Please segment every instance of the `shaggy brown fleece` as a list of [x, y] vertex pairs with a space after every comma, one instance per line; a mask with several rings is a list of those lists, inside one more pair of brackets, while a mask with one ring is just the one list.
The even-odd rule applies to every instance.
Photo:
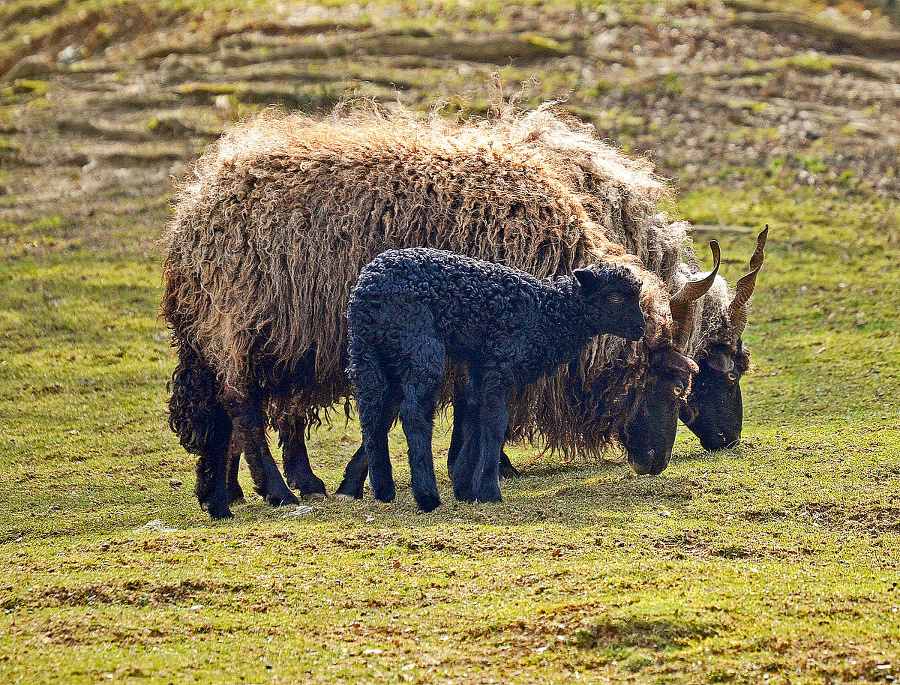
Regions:
[[[602, 198], [592, 198], [593, 213], [585, 209], [584, 196], [572, 190], [569, 171], [543, 149], [485, 124], [452, 124], [436, 119], [424, 122], [367, 111], [319, 121], [296, 115], [285, 116], [270, 110], [232, 128], [196, 162], [193, 178], [180, 185], [174, 213], [163, 240], [166, 248], [162, 313], [173, 329], [174, 345], [190, 345], [217, 374], [224, 397], [241, 398], [255, 386], [269, 388], [276, 412], [316, 420], [320, 411], [347, 397], [351, 389], [343, 370], [346, 360], [345, 302], [361, 268], [389, 247], [428, 246], [504, 264], [540, 277], [571, 272], [576, 267], [603, 261], [625, 264], [640, 276], [648, 334], [637, 344], [606, 336], [594, 343], [576, 365], [519, 392], [511, 403], [511, 425], [516, 436], [541, 434], [552, 448], [595, 452], [607, 446], [638, 401], [651, 349], [672, 347], [672, 327], [666, 287], [591, 217], [609, 216], [611, 224], [638, 234], [629, 224], [647, 220], [646, 204], [629, 200], [618, 208], [601, 208]], [[591, 426], [584, 423], [584, 399], [572, 387], [600, 389], [592, 401], [604, 410]], [[314, 379], [296, 380], [287, 392], [282, 383], [314, 354]]]

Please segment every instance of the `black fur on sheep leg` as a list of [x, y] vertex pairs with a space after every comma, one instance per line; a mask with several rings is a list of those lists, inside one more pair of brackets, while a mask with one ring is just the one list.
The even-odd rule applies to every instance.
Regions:
[[327, 495], [324, 482], [314, 474], [311, 467], [305, 440], [305, 431], [306, 425], [304, 421], [292, 421], [279, 427], [279, 438], [282, 449], [284, 473], [289, 487], [299, 490], [303, 499], [318, 499], [323, 500]]
[[266, 434], [266, 420], [263, 408], [263, 403], [259, 392], [254, 392], [244, 401], [232, 400], [228, 406], [228, 413], [233, 423], [245, 437], [243, 446], [244, 454], [254, 482], [254, 490], [271, 505], [276, 506], [299, 504], [299, 500], [286, 485], [269, 450]]
[[510, 389], [526, 385], [557, 369], [562, 362], [575, 360], [593, 336], [606, 332], [635, 341], [645, 334], [644, 319], [639, 300], [641, 282], [628, 267], [618, 264], [590, 265], [569, 275], [539, 280], [522, 271], [448, 252], [421, 248], [385, 251], [363, 269], [348, 303], [349, 359], [348, 374], [354, 385], [374, 498], [390, 502], [395, 494], [386, 437], [397, 399], [401, 398], [400, 417], [408, 442], [413, 494], [421, 511], [430, 511], [440, 504], [434, 472], [431, 440], [436, 399], [443, 382], [445, 359], [468, 368], [467, 404], [461, 451], [453, 469], [454, 492], [459, 500], [499, 501], [499, 454], [509, 423], [508, 397]]
[[478, 501], [482, 502], [501, 501], [499, 485], [500, 452], [505, 438], [509, 417], [506, 396], [508, 392], [501, 383], [491, 379], [486, 383], [479, 368], [470, 367], [470, 379], [465, 392], [465, 401], [459, 404], [464, 408], [460, 423], [461, 427], [460, 436], [462, 444], [459, 451], [459, 458], [455, 458], [451, 472], [455, 496], [462, 501]]
[[228, 505], [226, 482], [227, 453], [232, 431], [232, 422], [217, 396], [216, 376], [189, 344], [182, 344], [178, 350], [179, 362], [168, 385], [170, 396], [168, 400], [169, 412], [169, 425], [187, 451], [198, 456], [195, 492], [202, 509], [206, 510], [213, 518], [220, 519], [233, 517]]
[[[356, 380], [357, 394], [357, 405], [363, 441], [363, 448], [369, 471], [370, 483], [375, 499], [384, 502], [392, 502], [396, 496], [396, 492], [389, 455], [388, 435], [396, 409], [401, 399], [399, 391], [395, 384], [390, 383], [382, 369], [376, 350], [358, 342], [356, 347], [358, 376]], [[351, 340], [351, 347], [355, 343]]]
[[[447, 472], [452, 476], [455, 462], [462, 448], [464, 424], [467, 414], [467, 400], [465, 383], [458, 381], [454, 385], [453, 414], [453, 422], [450, 443], [447, 458]], [[500, 479], [509, 479], [518, 477], [522, 474], [517, 468], [513, 466], [510, 459], [501, 446], [500, 457]]]
[[228, 504], [241, 504], [245, 502], [245, 498], [243, 490], [239, 483], [238, 477], [240, 462], [240, 458], [244, 451], [242, 436], [239, 431], [233, 431], [227, 454], [227, 472], [226, 487], [228, 495]]
[[364, 486], [368, 473], [368, 462], [366, 456], [364, 447], [361, 445], [353, 455], [345, 468], [344, 475], [341, 483], [336, 492], [337, 497], [345, 499], [362, 499]]

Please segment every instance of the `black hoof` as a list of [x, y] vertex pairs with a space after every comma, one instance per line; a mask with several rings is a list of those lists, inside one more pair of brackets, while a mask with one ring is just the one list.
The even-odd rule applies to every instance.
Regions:
[[239, 485], [229, 488], [228, 493], [228, 504], [240, 504], [245, 503], [245, 496], [243, 491], [241, 487]]
[[233, 515], [227, 504], [219, 502], [220, 503], [201, 503], [201, 508], [208, 512], [212, 519], [220, 520], [233, 518]]
[[316, 476], [301, 478], [294, 476], [289, 476], [287, 482], [288, 486], [293, 489], [300, 491], [302, 497], [306, 498], [309, 495], [319, 494], [324, 496], [327, 494], [324, 482]]
[[504, 479], [509, 479], [516, 478], [521, 476], [521, 472], [516, 468], [510, 464], [506, 464], [501, 466], [500, 473], [500, 477]]
[[501, 451], [500, 458], [500, 478], [513, 478], [521, 475], [519, 470], [514, 467], [505, 451]]
[[432, 511], [441, 505], [441, 501], [439, 495], [435, 494], [426, 494], [416, 498], [416, 502], [418, 506], [419, 513], [427, 513]]
[[493, 484], [490, 485], [482, 488], [477, 494], [477, 501], [482, 503], [491, 502], [498, 502], [503, 501], [499, 487]]
[[373, 492], [374, 498], [378, 501], [386, 503], [393, 502], [396, 497], [396, 491], [394, 486], [388, 487], [390, 488], [377, 489], [373, 487]]
[[277, 507], [291, 505], [298, 505], [300, 502], [298, 498], [290, 491], [286, 491], [279, 494], [269, 493], [265, 496], [265, 500], [274, 507]]
[[343, 480], [336, 492], [336, 496], [346, 499], [354, 499], [358, 500], [363, 498], [363, 491], [362, 487], [355, 489], [345, 480]]

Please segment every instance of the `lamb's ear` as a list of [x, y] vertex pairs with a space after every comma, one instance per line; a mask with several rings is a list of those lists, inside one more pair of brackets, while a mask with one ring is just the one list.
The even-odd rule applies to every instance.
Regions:
[[597, 289], [599, 285], [599, 280], [596, 274], [592, 270], [578, 268], [573, 271], [573, 275], [577, 280], [586, 293], [590, 293]]

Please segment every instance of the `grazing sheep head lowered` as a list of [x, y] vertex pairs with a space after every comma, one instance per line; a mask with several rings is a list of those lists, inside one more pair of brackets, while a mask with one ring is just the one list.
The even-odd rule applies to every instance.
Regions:
[[754, 291], [757, 275], [764, 261], [764, 251], [769, 225], [758, 236], [756, 248], [750, 260], [750, 271], [738, 281], [735, 287], [735, 294], [726, 311], [729, 334], [727, 340], [710, 344], [707, 355], [698, 360], [699, 371], [694, 381], [693, 390], [681, 412], [681, 419], [699, 439], [703, 448], [712, 451], [735, 446], [741, 439], [743, 410], [740, 383], [741, 376], [749, 369], [749, 350], [743, 343], [741, 336], [747, 323], [747, 303]]
[[[685, 400], [689, 401], [693, 376], [698, 373], [698, 366], [689, 358], [670, 348], [651, 351], [643, 398], [635, 414], [627, 424], [622, 438], [629, 464], [638, 475], [661, 473], [669, 465], [676, 435], [679, 413], [685, 409]], [[675, 344], [683, 350], [692, 326], [694, 302], [707, 292], [716, 278], [720, 261], [720, 250], [717, 241], [711, 241], [710, 246], [714, 259], [714, 268], [710, 273], [695, 281], [689, 281], [670, 299], [670, 307], [675, 327]]]

